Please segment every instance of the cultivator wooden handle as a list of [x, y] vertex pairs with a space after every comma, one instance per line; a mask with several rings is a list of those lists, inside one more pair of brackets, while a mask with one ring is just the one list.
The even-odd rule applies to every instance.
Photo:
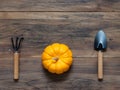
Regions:
[[20, 53], [16, 52], [14, 54], [14, 80], [17, 80], [15, 81], [19, 80], [19, 54]]

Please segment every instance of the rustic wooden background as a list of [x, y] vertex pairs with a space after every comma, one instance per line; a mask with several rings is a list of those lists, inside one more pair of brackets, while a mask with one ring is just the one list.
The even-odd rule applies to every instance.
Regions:
[[[120, 0], [0, 0], [0, 90], [120, 90]], [[53, 75], [48, 72], [42, 67], [40, 57], [43, 50], [46, 46], [55, 42], [57, 42], [66, 44], [72, 49], [73, 53], [73, 59], [74, 61], [70, 70], [62, 75]], [[96, 33], [99, 29], [103, 29], [107, 36], [108, 43], [108, 47], [106, 52], [104, 52], [104, 80], [101, 82], [97, 80], [97, 52], [93, 48], [94, 37]], [[11, 46], [10, 37], [17, 35], [24, 36], [23, 44], [21, 49], [20, 72], [20, 79], [18, 83], [13, 82], [13, 54]]]

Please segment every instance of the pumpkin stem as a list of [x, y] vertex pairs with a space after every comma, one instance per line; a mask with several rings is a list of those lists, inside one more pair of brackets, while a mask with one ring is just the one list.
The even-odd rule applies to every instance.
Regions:
[[54, 58], [52, 59], [56, 61], [60, 59], [58, 57], [54, 57]]

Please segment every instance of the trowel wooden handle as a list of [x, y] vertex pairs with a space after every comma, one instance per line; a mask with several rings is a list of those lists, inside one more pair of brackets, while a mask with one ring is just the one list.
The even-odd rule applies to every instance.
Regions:
[[98, 79], [101, 80], [103, 79], [103, 55], [102, 51], [98, 51]]
[[16, 52], [14, 54], [14, 79], [16, 82], [19, 78], [19, 54], [20, 53]]

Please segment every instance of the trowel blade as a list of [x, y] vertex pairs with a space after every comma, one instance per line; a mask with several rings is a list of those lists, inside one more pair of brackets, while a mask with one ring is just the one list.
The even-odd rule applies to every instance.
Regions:
[[107, 46], [107, 39], [105, 33], [101, 30], [99, 31], [98, 31], [95, 37], [94, 45], [94, 49], [97, 50], [106, 50]]

